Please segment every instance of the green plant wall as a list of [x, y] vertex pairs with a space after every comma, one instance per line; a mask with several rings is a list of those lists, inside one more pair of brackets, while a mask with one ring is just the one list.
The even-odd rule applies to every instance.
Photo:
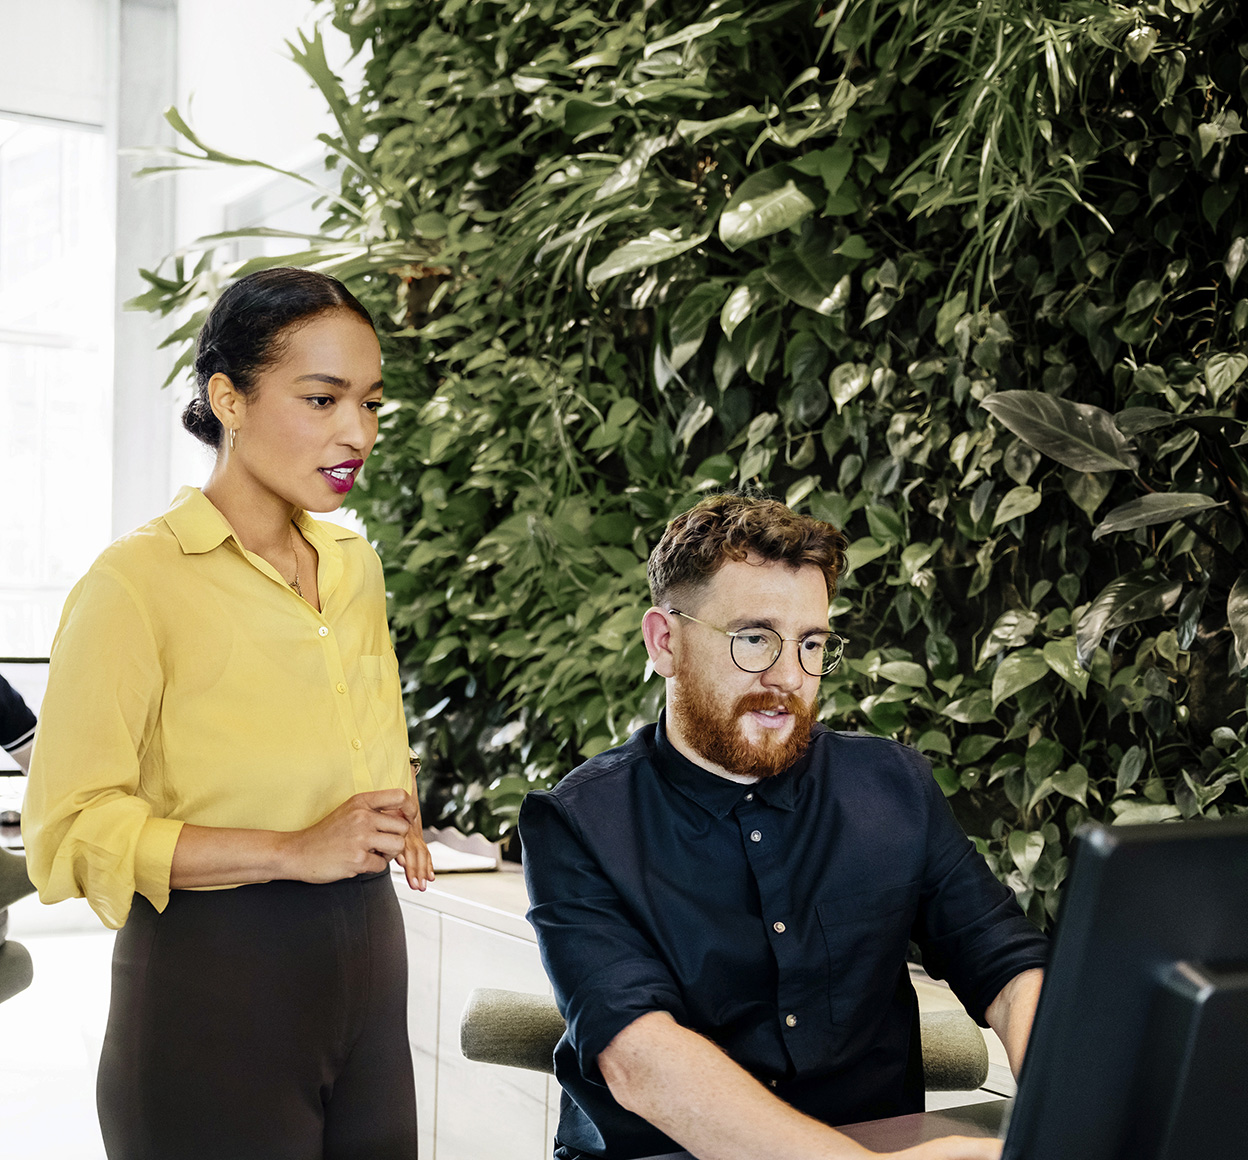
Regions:
[[[337, 0], [324, 11], [368, 59], [361, 93], [343, 93], [314, 34], [291, 47], [333, 108], [339, 132], [323, 139], [343, 178], [325, 197], [324, 234], [292, 240], [288, 258], [343, 275], [381, 319], [389, 400], [378, 449], [353, 499], [384, 559], [412, 734], [432, 773], [425, 810], [494, 835], [508, 831], [526, 790], [547, 785], [658, 712], [662, 682], [647, 675], [638, 624], [647, 602], [644, 562], [667, 520], [711, 488], [757, 485], [847, 530], [852, 565], [833, 608], [850, 659], [822, 688], [824, 721], [899, 738], [925, 751], [963, 823], [1039, 924], [1054, 912], [1070, 831], [1086, 817], [1125, 822], [1238, 812], [1248, 807], [1244, 667], [1248, 660], [1248, 546], [1243, 449], [1248, 403], [1248, 222], [1243, 121], [1248, 103], [1248, 26], [1234, 0], [1164, 0], [1140, 7], [1031, 0], [725, 0], [691, 8], [671, 1]], [[229, 278], [269, 260], [221, 266], [210, 238], [158, 273], [138, 305], [178, 316], [184, 345], [206, 300]], [[209, 149], [184, 125], [185, 156], [245, 165]]]

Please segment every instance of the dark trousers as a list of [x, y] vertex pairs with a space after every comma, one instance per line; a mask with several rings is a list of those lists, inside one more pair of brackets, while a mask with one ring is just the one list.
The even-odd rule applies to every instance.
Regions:
[[216, 891], [174, 890], [163, 914], [138, 895], [115, 944], [110, 1012], [98, 1077], [97, 1100], [105, 1149], [110, 1160], [414, 1160], [417, 1152], [414, 1083], [406, 1020], [407, 962], [401, 915], [388, 873], [323, 885], [276, 882]]

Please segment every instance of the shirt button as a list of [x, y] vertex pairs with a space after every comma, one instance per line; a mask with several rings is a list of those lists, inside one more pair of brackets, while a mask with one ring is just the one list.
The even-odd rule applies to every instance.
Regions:
[[345, 694], [347, 691], [347, 687], [344, 683], [340, 682], [336, 686], [336, 690], [341, 694]]
[[798, 1017], [794, 1014], [790, 1014], [786, 1016], [785, 1021], [786, 1025], [791, 1028], [796, 1026], [798, 1022]]
[[745, 800], [750, 801], [754, 800], [754, 793], [750, 792], [745, 795]]
[[778, 1086], [778, 1080], [773, 1078], [768, 1081], [769, 1086], [774, 1089]]
[[360, 739], [354, 738], [351, 742], [353, 749], [358, 750], [362, 748], [362, 743]]
[[776, 933], [784, 933], [786, 929], [785, 925], [782, 921], [778, 921], [773, 924], [773, 928]]
[[762, 841], [762, 835], [760, 831], [755, 830], [750, 833], [750, 840], [756, 843]]
[[328, 635], [329, 630], [326, 626], [322, 626], [318, 628], [318, 636], [324, 637]]

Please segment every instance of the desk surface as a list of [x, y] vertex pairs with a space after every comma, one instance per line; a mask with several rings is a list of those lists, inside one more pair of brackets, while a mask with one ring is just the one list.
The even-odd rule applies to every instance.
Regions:
[[1001, 1134], [1006, 1113], [1011, 1101], [1000, 1099], [951, 1108], [840, 1127], [839, 1131], [871, 1150], [896, 1151], [915, 1146], [923, 1142], [945, 1136], [996, 1137]]

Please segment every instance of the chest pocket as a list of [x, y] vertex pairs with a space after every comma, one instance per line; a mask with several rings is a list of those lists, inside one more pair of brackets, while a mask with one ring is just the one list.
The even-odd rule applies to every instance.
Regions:
[[873, 1022], [881, 1013], [871, 1009], [892, 995], [895, 978], [904, 963], [917, 900], [917, 882], [818, 902], [817, 912], [827, 951], [829, 1015], [833, 1024], [860, 1027]]
[[385, 779], [379, 787], [398, 786], [409, 789], [406, 773], [407, 763], [407, 736], [405, 716], [402, 701], [397, 656], [392, 650], [383, 655], [361, 655], [359, 659], [360, 669], [365, 681], [369, 710], [378, 731], [378, 740], [385, 754]]

